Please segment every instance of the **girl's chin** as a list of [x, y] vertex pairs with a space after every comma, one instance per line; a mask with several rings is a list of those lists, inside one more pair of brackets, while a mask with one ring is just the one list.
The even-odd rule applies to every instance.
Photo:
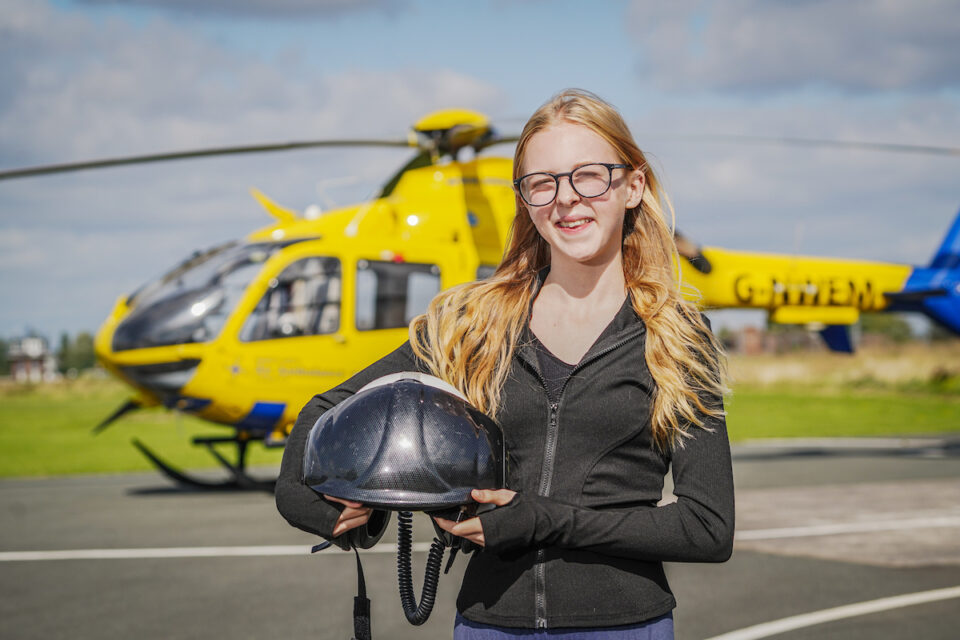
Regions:
[[552, 259], [560, 259], [573, 263], [578, 263], [587, 266], [596, 266], [607, 263], [616, 258], [619, 247], [604, 247], [592, 242], [580, 242], [572, 241], [565, 237], [561, 237], [550, 243]]
[[555, 259], [561, 259], [567, 262], [581, 264], [585, 266], [593, 266], [605, 262], [602, 252], [595, 250], [563, 250], [566, 248], [562, 247], [552, 247], [551, 256]]

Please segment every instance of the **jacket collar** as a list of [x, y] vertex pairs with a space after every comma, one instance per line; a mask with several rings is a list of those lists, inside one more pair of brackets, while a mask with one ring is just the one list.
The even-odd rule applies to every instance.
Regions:
[[[621, 342], [629, 340], [645, 333], [645, 323], [635, 312], [632, 302], [632, 297], [629, 293], [618, 312], [582, 358], [580, 363], [584, 363], [601, 353], [614, 347]], [[528, 319], [522, 343], [516, 346], [516, 351], [518, 356], [529, 365], [539, 371], [539, 363], [533, 343], [533, 335], [529, 327], [529, 319], [532, 314], [532, 305], [543, 285], [550, 268], [548, 266], [538, 271], [532, 284], [533, 289], [528, 310]]]

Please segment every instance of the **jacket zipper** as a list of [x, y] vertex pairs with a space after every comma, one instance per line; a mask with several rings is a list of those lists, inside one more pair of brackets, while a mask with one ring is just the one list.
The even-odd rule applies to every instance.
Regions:
[[[550, 403], [547, 430], [547, 436], [538, 492], [539, 496], [548, 497], [551, 488], [554, 460], [559, 434], [558, 414], [560, 402], [569, 379], [583, 366], [622, 346], [639, 334], [629, 336], [581, 361], [571, 372], [561, 388], [557, 401]], [[545, 588], [545, 552], [542, 548], [537, 550], [535, 569], [535, 628], [547, 628]], [[534, 368], [546, 392], [547, 384], [538, 367]]]
[[[544, 460], [542, 465], [540, 483], [538, 491], [538, 495], [546, 497], [549, 493], [552, 480], [553, 465], [558, 436], [558, 414], [559, 402], [551, 402], [548, 421], [547, 439], [545, 447]], [[536, 601], [536, 628], [547, 628], [545, 593], [545, 551], [541, 547], [537, 552], [535, 571]], [[541, 381], [546, 389], [546, 382], [540, 374]]]
[[537, 550], [537, 556], [535, 568], [536, 609], [535, 614], [536, 628], [541, 629], [547, 628], [545, 597], [545, 553], [542, 548]]

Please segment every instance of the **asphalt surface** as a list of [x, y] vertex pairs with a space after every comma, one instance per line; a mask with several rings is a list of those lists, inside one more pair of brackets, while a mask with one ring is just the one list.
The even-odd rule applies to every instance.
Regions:
[[[0, 638], [8, 639], [301, 638], [344, 640], [352, 636], [351, 610], [356, 581], [354, 555], [332, 549], [310, 556], [307, 549], [317, 540], [288, 526], [276, 512], [271, 494], [182, 490], [155, 474], [0, 481]], [[677, 639], [705, 639], [732, 632], [731, 638], [904, 638], [960, 638], [960, 593], [938, 591], [919, 604], [884, 599], [960, 586], [960, 451], [955, 440], [795, 442], [735, 448], [738, 533], [734, 558], [722, 565], [667, 565], [668, 576], [680, 604], [675, 614]], [[364, 568], [373, 604], [373, 638], [448, 638], [451, 634], [455, 593], [465, 562], [459, 558], [450, 574], [442, 577], [435, 613], [422, 628], [406, 624], [399, 606], [394, 553], [365, 552]], [[843, 608], [830, 620], [792, 617], [879, 599], [870, 612], [853, 615]], [[744, 629], [785, 618], [792, 630], [750, 636]], [[433, 536], [429, 523], [419, 516], [414, 539], [425, 543]], [[416, 553], [415, 574], [421, 574], [426, 554]], [[384, 541], [395, 541], [392, 530]]]

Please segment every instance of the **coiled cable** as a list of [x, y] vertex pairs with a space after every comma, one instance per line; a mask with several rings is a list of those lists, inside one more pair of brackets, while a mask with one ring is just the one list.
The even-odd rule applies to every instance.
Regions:
[[440, 539], [434, 537], [428, 556], [419, 607], [417, 603], [413, 588], [411, 556], [412, 550], [412, 513], [401, 511], [398, 515], [398, 529], [397, 546], [398, 560], [397, 569], [401, 603], [407, 620], [414, 625], [421, 625], [428, 619], [434, 606], [445, 545]]

